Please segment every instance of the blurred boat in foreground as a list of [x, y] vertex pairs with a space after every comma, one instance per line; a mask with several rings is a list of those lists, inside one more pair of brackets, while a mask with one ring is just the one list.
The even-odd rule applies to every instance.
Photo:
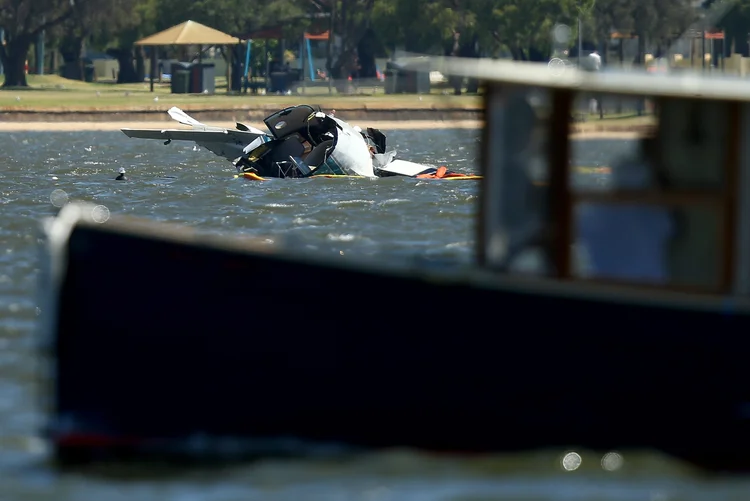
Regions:
[[[475, 265], [430, 267], [380, 260], [327, 259], [276, 243], [200, 234], [191, 229], [113, 216], [104, 223], [91, 206], [71, 204], [46, 224], [43, 335], [51, 395], [47, 435], [63, 463], [95, 458], [171, 454], [205, 460], [253, 455], [338, 453], [357, 448], [413, 447], [439, 451], [490, 452], [572, 447], [602, 450], [656, 448], [710, 469], [743, 470], [750, 467], [750, 389], [747, 364], [750, 318], [750, 92], [744, 84], [687, 77], [567, 73], [553, 77], [537, 66], [511, 72], [504, 64], [479, 66], [457, 60], [441, 69], [482, 79], [486, 88], [486, 127], [483, 133], [483, 175], [477, 213], [477, 256]], [[570, 111], [575, 100], [611, 93], [652, 100], [659, 121], [652, 138], [644, 138], [642, 162], [610, 167], [619, 184], [605, 190], [576, 189], [570, 185]], [[545, 121], [530, 113], [525, 93], [531, 88], [549, 93], [549, 110]], [[575, 267], [577, 247], [587, 248], [593, 265], [585, 274]], [[665, 220], [664, 229], [641, 223], [646, 213], [649, 221]]]

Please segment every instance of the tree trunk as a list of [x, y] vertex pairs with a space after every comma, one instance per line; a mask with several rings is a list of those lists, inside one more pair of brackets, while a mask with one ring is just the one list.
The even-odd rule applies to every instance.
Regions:
[[132, 48], [128, 47], [127, 48], [121, 47], [122, 48], [110, 49], [106, 52], [117, 59], [119, 67], [119, 71], [117, 77], [117, 84], [126, 83], [134, 83], [139, 82], [138, 76], [133, 63], [133, 57]]
[[85, 40], [84, 36], [69, 35], [63, 38], [60, 45], [60, 52], [63, 58], [63, 68], [62, 77], [73, 80], [85, 80], [85, 73], [83, 67], [83, 62], [81, 56], [83, 52]]
[[364, 35], [357, 45], [357, 52], [360, 66], [359, 77], [369, 79], [376, 78], [377, 73], [375, 57], [376, 49], [376, 34], [369, 28], [365, 31]]
[[643, 66], [644, 62], [645, 48], [645, 35], [640, 29], [637, 33], [638, 40], [637, 45], [637, 52], [635, 64], [638, 66]]
[[356, 55], [356, 50], [355, 48], [344, 45], [344, 47], [333, 65], [331, 75], [335, 81], [336, 88], [339, 93], [348, 93], [351, 89], [351, 84], [348, 79], [351, 75], [355, 67]]
[[79, 54], [77, 60], [78, 65], [80, 73], [80, 80], [85, 82], [86, 78], [85, 65], [83, 59], [83, 55], [86, 49], [86, 41], [88, 37], [84, 37], [82, 41]]
[[515, 44], [511, 44], [513, 45], [509, 45], [509, 50], [511, 53], [513, 60], [518, 61], [526, 61], [527, 59], [523, 49], [521, 49], [519, 45]]
[[135, 59], [135, 67], [137, 79], [136, 82], [144, 82], [146, 72], [145, 65], [143, 47], [139, 46], [136, 50]]
[[[454, 91], [454, 95], [461, 95], [464, 80], [464, 76], [454, 75], [449, 76], [449, 83]], [[451, 57], [461, 57], [460, 32], [454, 32], [454, 41], [451, 52]]]
[[[342, 44], [341, 51], [332, 63], [329, 74], [333, 78], [340, 93], [349, 90], [348, 77], [359, 71], [360, 63], [358, 59], [358, 46], [368, 28], [368, 22], [367, 18], [373, 6], [369, 2], [359, 7], [357, 3], [350, 0], [342, 0], [340, 9], [335, 30], [341, 37]], [[363, 14], [364, 19], [358, 19], [357, 12]]]
[[[465, 43], [460, 50], [460, 56], [466, 58], [480, 58], [479, 37], [475, 33], [470, 42]], [[477, 79], [471, 78], [466, 79], [467, 88], [466, 92], [474, 94], [478, 92], [479, 82]], [[459, 95], [461, 89], [459, 87]]]
[[31, 44], [31, 39], [17, 39], [7, 41], [5, 48], [5, 56], [0, 58], [3, 66], [5, 77], [3, 88], [20, 87], [28, 87], [25, 70], [25, 63]]

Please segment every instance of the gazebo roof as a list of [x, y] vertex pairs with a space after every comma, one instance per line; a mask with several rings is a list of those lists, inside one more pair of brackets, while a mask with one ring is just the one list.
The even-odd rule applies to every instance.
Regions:
[[158, 33], [149, 36], [136, 42], [136, 45], [158, 46], [163, 45], [232, 45], [241, 43], [240, 39], [230, 35], [196, 22], [189, 20], [185, 22]]

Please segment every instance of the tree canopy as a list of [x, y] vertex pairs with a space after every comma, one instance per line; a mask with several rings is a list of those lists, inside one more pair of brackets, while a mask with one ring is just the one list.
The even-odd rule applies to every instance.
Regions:
[[[559, 23], [572, 27], [571, 47], [574, 51], [579, 17], [583, 28], [582, 35], [587, 46], [600, 46], [616, 30], [637, 34], [641, 45], [666, 45], [699, 20], [702, 11], [690, 0], [332, 0], [147, 0], [0, 0], [0, 27], [4, 32], [5, 44], [0, 46], [0, 59], [6, 75], [4, 86], [25, 86], [24, 63], [38, 36], [44, 32], [49, 44], [59, 49], [66, 63], [75, 67], [86, 45], [117, 57], [121, 65], [120, 81], [134, 81], [142, 77], [142, 49], [132, 46], [136, 40], [190, 19], [228, 33], [239, 34], [270, 27], [279, 27], [291, 43], [298, 41], [302, 30], [316, 23], [327, 28], [329, 20], [320, 18], [332, 15], [334, 32], [340, 39], [340, 50], [334, 55], [329, 69], [335, 76], [346, 73], [353, 67], [375, 57], [387, 56], [398, 48], [417, 53], [497, 56], [505, 54], [517, 59], [548, 60], [552, 51], [552, 28]], [[712, 4], [732, 5], [732, 15], [714, 21], [741, 43], [740, 47], [747, 51], [747, 34], [750, 30], [750, 0], [706, 0], [705, 7], [710, 8]]]

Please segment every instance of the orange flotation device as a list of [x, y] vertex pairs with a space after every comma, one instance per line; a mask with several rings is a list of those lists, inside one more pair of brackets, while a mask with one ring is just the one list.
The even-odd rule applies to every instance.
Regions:
[[482, 176], [458, 173], [454, 172], [449, 172], [445, 166], [441, 166], [434, 172], [426, 173], [417, 175], [416, 178], [421, 179], [444, 179], [448, 180], [452, 179], [459, 180], [482, 179]]
[[[441, 166], [433, 172], [426, 173], [415, 176], [416, 178], [423, 179], [465, 180], [482, 179], [482, 176], [477, 175], [457, 173], [448, 171], [446, 166]], [[240, 177], [251, 180], [258, 181], [264, 181], [268, 179], [253, 172], [244, 172], [234, 176], [237, 178]], [[313, 174], [310, 178], [318, 177], [329, 178], [358, 178], [362, 176], [349, 175], [321, 174], [317, 175]]]
[[[444, 176], [447, 170], [447, 168], [443, 166], [439, 168], [434, 172], [419, 174], [415, 176], [416, 178], [421, 179], [433, 179], [437, 178], [442, 177]], [[438, 173], [439, 173], [443, 174], [439, 176]]]
[[244, 172], [237, 177], [243, 177], [247, 179], [258, 181], [264, 181], [267, 179], [263, 177], [262, 177], [255, 173], [251, 172]]

